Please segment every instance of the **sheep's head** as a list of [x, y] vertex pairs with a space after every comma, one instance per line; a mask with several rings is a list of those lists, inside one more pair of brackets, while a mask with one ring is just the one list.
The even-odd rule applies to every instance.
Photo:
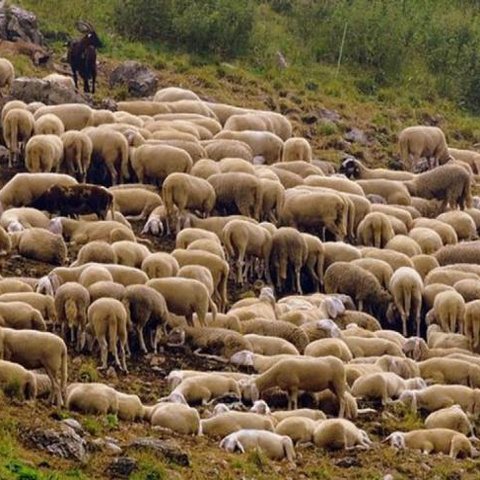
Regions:
[[222, 403], [218, 403], [214, 408], [212, 414], [214, 416], [224, 413], [228, 412], [230, 411], [229, 407], [226, 404]]
[[18, 220], [14, 220], [10, 222], [7, 227], [7, 232], [9, 233], [20, 232], [26, 229], [24, 227]]
[[167, 344], [173, 346], [180, 346], [185, 344], [185, 330], [181, 328], [177, 327], [172, 330], [168, 335]]
[[246, 452], [245, 451], [243, 447], [237, 438], [236, 432], [234, 432], [226, 437], [221, 441], [219, 445], [221, 449], [225, 450], [228, 452], [232, 453], [238, 450], [242, 453]]
[[271, 411], [267, 403], [263, 400], [256, 400], [250, 410], [252, 412], [263, 415], [266, 415], [271, 413]]
[[265, 300], [269, 302], [274, 308], [275, 306], [275, 296], [272, 288], [267, 286], [266, 286], [261, 289], [259, 297], [260, 300]]
[[173, 391], [167, 398], [172, 403], [177, 403], [181, 404], [188, 405], [188, 402], [186, 400], [184, 395], [180, 392]]
[[345, 307], [341, 299], [334, 297], [328, 297], [324, 299], [323, 304], [329, 317], [330, 318], [335, 319], [339, 315], [343, 314], [345, 311]]
[[329, 338], [340, 338], [341, 336], [341, 332], [338, 326], [330, 319], [323, 319], [315, 322], [316, 329], [318, 330], [322, 330], [326, 332], [326, 337]]
[[405, 440], [404, 435], [406, 435], [402, 432], [400, 432], [396, 431], [398, 432], [394, 432], [385, 440], [390, 441], [390, 446], [400, 449], [404, 449], [405, 447]]
[[62, 235], [63, 231], [62, 217], [57, 217], [49, 221], [48, 229], [51, 233]]
[[403, 352], [409, 357], [416, 361], [418, 361], [426, 357], [428, 351], [428, 347], [426, 343], [422, 338], [418, 337], [410, 337], [404, 344], [402, 348]]
[[339, 172], [347, 176], [347, 178], [358, 178], [360, 175], [360, 165], [359, 161], [352, 157], [347, 157], [342, 163], [339, 169]]
[[237, 352], [230, 357], [230, 362], [234, 364], [246, 366], [253, 366], [254, 364], [254, 356], [253, 352], [247, 350], [243, 350], [238, 352]]

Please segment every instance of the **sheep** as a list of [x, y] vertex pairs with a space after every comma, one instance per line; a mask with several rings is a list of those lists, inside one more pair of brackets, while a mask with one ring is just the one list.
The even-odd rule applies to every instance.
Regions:
[[118, 264], [137, 268], [141, 267], [142, 263], [150, 254], [149, 248], [136, 242], [125, 240], [123, 241], [117, 241], [112, 244], [112, 248], [116, 256]]
[[0, 123], [3, 125], [4, 120], [6, 115], [10, 110], [15, 109], [27, 109], [27, 104], [24, 102], [20, 100], [12, 100], [8, 101], [2, 106], [0, 119]]
[[281, 161], [284, 162], [289, 162], [293, 161], [300, 160], [310, 163], [312, 162], [312, 149], [310, 145], [307, 140], [301, 137], [293, 137], [285, 140], [282, 152]]
[[60, 105], [54, 105], [41, 107], [35, 111], [34, 116], [35, 120], [46, 114], [55, 114], [63, 123], [66, 131], [71, 130], [82, 130], [83, 128], [93, 124], [93, 111], [89, 106], [80, 104], [62, 104]]
[[420, 376], [420, 372], [418, 366], [416, 362], [409, 358], [402, 358], [397, 356], [387, 355], [383, 355], [378, 358], [374, 365], [380, 369], [385, 372], [391, 372], [396, 374], [404, 379], [408, 379]]
[[64, 133], [64, 126], [62, 122], [56, 115], [52, 114], [47, 114], [35, 120], [34, 131], [35, 135], [45, 134], [49, 134], [53, 135], [60, 136]]
[[145, 272], [150, 279], [176, 276], [180, 268], [178, 262], [171, 254], [163, 252], [157, 252], [150, 255], [144, 259], [141, 265], [141, 269]]
[[0, 360], [0, 389], [6, 394], [13, 393], [20, 394], [21, 398], [27, 400], [35, 400], [38, 393], [36, 376], [31, 371], [27, 370], [19, 364], [3, 360]]
[[217, 311], [217, 307], [211, 299], [205, 286], [197, 280], [186, 278], [166, 277], [164, 278], [148, 280], [147, 285], [153, 288], [164, 296], [169, 311], [177, 315], [184, 315], [189, 325], [193, 326], [193, 313], [196, 313], [198, 321], [201, 326], [205, 326], [205, 317], [208, 310], [212, 310], [212, 317], [214, 321]]
[[[15, 78], [15, 70], [12, 64], [8, 59], [4, 58], [0, 58], [0, 89], [8, 88], [9, 92], [12, 87], [12, 85]], [[0, 95], [3, 99], [3, 92], [0, 91]]]
[[358, 160], [352, 157], [347, 157], [342, 163], [338, 172], [344, 174], [349, 178], [360, 179], [376, 179], [381, 178], [389, 180], [399, 180], [397, 181], [409, 180], [413, 178], [415, 175], [409, 172], [392, 170], [380, 168], [376, 169], [370, 169], [364, 165]]
[[318, 422], [313, 434], [313, 441], [315, 445], [320, 448], [339, 449], [351, 449], [355, 447], [366, 449], [370, 448], [372, 443], [365, 431], [357, 428], [351, 421], [344, 419], [326, 419]]
[[[10, 169], [18, 160], [19, 155], [23, 153], [26, 144], [32, 136], [34, 128], [34, 117], [29, 111], [22, 108], [15, 108], [8, 111], [2, 119], [3, 137], [6, 145], [9, 150], [9, 156], [8, 165]], [[2, 118], [3, 116], [3, 109], [2, 111]]]
[[90, 127], [84, 131], [90, 139], [92, 143], [92, 167], [98, 165], [104, 167], [108, 173], [111, 184], [116, 185], [130, 178], [129, 167], [129, 149], [127, 140], [124, 135], [105, 126], [106, 127]]
[[474, 174], [480, 174], [480, 157], [478, 152], [467, 150], [452, 148], [448, 148], [448, 151], [451, 156], [455, 158], [455, 160], [467, 163], [471, 168]]
[[63, 238], [59, 235], [50, 232], [42, 228], [33, 227], [22, 231], [11, 233], [10, 235], [12, 242], [12, 248], [17, 249], [19, 254], [27, 258], [44, 262], [56, 265], [62, 265], [66, 262], [67, 254], [67, 248]]
[[468, 338], [461, 334], [448, 333], [444, 333], [438, 325], [430, 325], [427, 330], [427, 344], [430, 349], [447, 348], [457, 348], [469, 351], [469, 342]]
[[480, 299], [480, 281], [473, 279], [464, 279], [456, 282], [453, 286], [456, 291], [461, 294], [465, 301], [466, 302], [472, 302]]
[[293, 267], [292, 277], [292, 282], [296, 291], [302, 294], [302, 288], [300, 282], [300, 275], [301, 269], [308, 259], [308, 246], [305, 239], [296, 229], [289, 227], [281, 227], [272, 235], [272, 246], [270, 260], [270, 264], [273, 272], [275, 272], [275, 280], [276, 286], [279, 291], [285, 286], [288, 274], [288, 269]]
[[[93, 302], [87, 309], [88, 325], [92, 331], [100, 347], [102, 364], [98, 369], [103, 370], [107, 368], [108, 350], [113, 354], [116, 366], [125, 373], [128, 373], [125, 356], [125, 350], [127, 346], [128, 339], [127, 334], [127, 313], [124, 306], [120, 301], [110, 298], [101, 298]], [[120, 351], [120, 360], [118, 354], [117, 342], [118, 342]]]
[[454, 284], [461, 280], [471, 279], [472, 280], [478, 280], [480, 279], [479, 275], [467, 271], [463, 271], [459, 269], [445, 269], [441, 267], [434, 269], [428, 273], [425, 279], [425, 285], [429, 285], [437, 283], [442, 284], [453, 287]]
[[386, 440], [390, 440], [392, 446], [402, 449], [420, 450], [423, 454], [440, 453], [446, 454], [455, 459], [460, 454], [472, 457], [478, 456], [477, 450], [472, 445], [469, 439], [464, 435], [453, 430], [445, 428], [434, 428], [436, 429], [418, 430], [413, 430], [407, 433], [399, 432], [393, 432]]
[[205, 216], [208, 216], [214, 207], [216, 202], [216, 194], [214, 189], [209, 181], [184, 173], [171, 173], [165, 180], [162, 187], [162, 196], [168, 216], [167, 229], [167, 233], [170, 233], [170, 229], [173, 224], [174, 216], [177, 215], [177, 226], [176, 231], [180, 231], [180, 226], [179, 222], [183, 215], [186, 209], [196, 210]]
[[111, 244], [108, 243], [102, 240], [95, 240], [83, 245], [78, 252], [76, 261], [70, 266], [79, 266], [90, 262], [110, 264], [111, 263], [117, 263], [117, 256]]
[[294, 462], [295, 457], [295, 453], [292, 441], [288, 436], [283, 436], [270, 432], [246, 429], [234, 432], [222, 439], [219, 447], [229, 452], [234, 452], [238, 449], [242, 453], [254, 450], [258, 450], [262, 452], [269, 458], [273, 460], [280, 460], [286, 458], [290, 462]]
[[71, 130], [64, 133], [60, 137], [63, 143], [63, 159], [59, 170], [65, 169], [67, 173], [75, 177], [82, 182], [86, 181], [87, 172], [89, 168], [93, 151], [93, 145], [89, 136], [83, 132], [75, 130]]
[[425, 425], [426, 429], [438, 429], [438, 428], [454, 430], [465, 435], [470, 434], [474, 437], [474, 429], [471, 421], [459, 405], [451, 405], [453, 406], [438, 410], [429, 414], [425, 420]]
[[[270, 255], [272, 248], [272, 236], [265, 228], [242, 220], [231, 220], [223, 229], [222, 235], [227, 254], [232, 260], [235, 259], [237, 274], [237, 283], [241, 285], [247, 278], [248, 271], [253, 272], [254, 256], [262, 263], [258, 272], [260, 277], [264, 271], [268, 280], [270, 273]], [[249, 260], [245, 263], [245, 257]]]
[[200, 424], [200, 417], [197, 410], [186, 405], [178, 403], [160, 403], [152, 407], [152, 412], [148, 414], [151, 425], [166, 429], [185, 435], [198, 435], [201, 433]]
[[131, 219], [138, 220], [145, 219], [153, 212], [156, 207], [163, 205], [162, 199], [157, 193], [141, 188], [129, 187], [131, 188], [110, 188], [109, 190], [114, 198], [115, 209], [124, 215], [134, 217]]
[[264, 415], [248, 412], [241, 412], [227, 411], [229, 412], [222, 413], [201, 421], [201, 425], [202, 433], [210, 437], [223, 437], [237, 431], [244, 429], [252, 429], [271, 432], [274, 432], [274, 426], [271, 419]]
[[247, 334], [243, 337], [250, 342], [254, 353], [270, 356], [272, 355], [285, 354], [300, 355], [296, 347], [289, 342], [282, 338], [266, 336], [254, 334]]
[[157, 353], [158, 334], [161, 327], [165, 330], [165, 326], [169, 319], [169, 312], [165, 300], [162, 295], [152, 288], [144, 285], [131, 285], [126, 288], [122, 301], [128, 316], [127, 322], [132, 325], [136, 329], [140, 347], [143, 353], [148, 353], [143, 334], [144, 330], [147, 326], [150, 332], [150, 343], [153, 349], [154, 353]]
[[133, 151], [131, 162], [132, 167], [140, 183], [146, 183], [146, 179], [155, 184], [161, 185], [170, 174], [176, 172], [183, 173], [187, 173], [191, 170], [193, 163], [192, 159], [186, 151], [179, 148], [166, 145], [142, 145]]
[[63, 75], [56, 73], [52, 73], [43, 77], [43, 81], [44, 80], [57, 85], [73, 91], [75, 88], [75, 84], [71, 76]]
[[323, 245], [325, 253], [324, 268], [325, 270], [334, 263], [343, 261], [344, 262], [351, 262], [358, 259], [362, 259], [362, 254], [360, 250], [353, 246], [349, 244], [342, 242], [324, 242]]
[[75, 282], [66, 282], [59, 287], [55, 294], [55, 308], [57, 320], [61, 327], [62, 336], [66, 341], [66, 326], [70, 331], [70, 342], [75, 345], [77, 351], [81, 351], [85, 345], [87, 318], [87, 309], [90, 304], [90, 296], [88, 290], [80, 284]]
[[275, 427], [275, 432], [276, 434], [288, 436], [292, 440], [294, 444], [307, 443], [313, 443], [313, 434], [318, 422], [310, 418], [298, 416], [291, 416], [279, 422]]
[[440, 221], [452, 226], [456, 233], [459, 241], [477, 239], [477, 231], [476, 226], [471, 216], [464, 212], [453, 211], [449, 211], [441, 214], [436, 219]]
[[462, 211], [465, 207], [470, 208], [472, 203], [471, 188], [471, 177], [462, 167], [454, 164], [446, 164], [427, 172], [417, 175], [413, 180], [405, 181], [405, 185], [412, 196], [417, 196], [428, 199], [436, 199], [442, 202], [441, 208], [444, 212], [448, 204], [454, 210], [458, 205]]
[[224, 249], [221, 244], [217, 241], [213, 241], [208, 239], [199, 239], [192, 242], [187, 248], [187, 250], [196, 250], [206, 252], [213, 254], [217, 256], [222, 260], [226, 260], [226, 257]]
[[471, 263], [475, 264], [480, 263], [480, 259], [478, 255], [480, 246], [480, 242], [463, 242], [457, 245], [445, 246], [436, 252], [435, 256], [440, 265], [446, 265], [458, 263]]
[[201, 159], [194, 164], [190, 170], [190, 174], [195, 177], [201, 178], [206, 180], [212, 175], [221, 173], [219, 163], [209, 159]]
[[430, 271], [434, 270], [434, 269], [439, 267], [439, 264], [435, 257], [425, 254], [419, 254], [421, 255], [416, 255], [411, 258], [414, 268], [423, 280], [424, 280]]
[[416, 169], [419, 165], [421, 157], [427, 158], [430, 168], [442, 165], [452, 159], [452, 155], [449, 152], [444, 134], [440, 128], [427, 126], [414, 126], [403, 129], [399, 136], [399, 144], [401, 160], [406, 169], [410, 171]]
[[[443, 245], [453, 245], [458, 243], [458, 238], [457, 234], [455, 230], [450, 224], [440, 221], [437, 219], [419, 218], [414, 220], [413, 225], [414, 228], [426, 228], [434, 231], [441, 237]], [[456, 212], [457, 214], [460, 212]]]
[[61, 164], [63, 156], [63, 144], [60, 138], [55, 135], [42, 135], [44, 134], [31, 137], [28, 141], [25, 148], [25, 165], [27, 170], [32, 173], [47, 172], [54, 170], [58, 171], [59, 165]]
[[343, 336], [343, 340], [350, 350], [354, 358], [363, 357], [381, 356], [385, 354], [402, 357], [404, 356], [402, 349], [398, 344], [384, 338], [368, 338]]
[[423, 227], [416, 227], [411, 230], [408, 234], [420, 247], [423, 254], [429, 255], [434, 253], [442, 247], [443, 243], [441, 237], [434, 231], [428, 228]]
[[87, 288], [89, 294], [91, 303], [100, 298], [106, 297], [110, 298], [114, 298], [120, 301], [122, 301], [125, 294], [126, 288], [125, 286], [119, 283], [110, 281], [97, 281]]
[[9, 278], [5, 278], [0, 280], [0, 294], [9, 293], [16, 293], [23, 292], [28, 293], [33, 292], [32, 286], [20, 280]]
[[78, 283], [87, 288], [96, 283], [100, 281], [113, 282], [113, 278], [111, 274], [107, 269], [102, 266], [94, 265], [90, 265], [83, 269], [78, 278]]
[[53, 386], [49, 400], [54, 403], [59, 407], [63, 405], [63, 397], [65, 393], [68, 373], [67, 360], [67, 349], [65, 343], [57, 336], [51, 333], [32, 330], [15, 330], [8, 328], [0, 328], [0, 359], [18, 363], [26, 368], [44, 368]]
[[387, 215], [380, 212], [371, 212], [365, 216], [363, 220], [358, 225], [356, 233], [358, 241], [361, 245], [370, 246], [378, 248], [384, 248], [395, 235], [392, 227]]
[[365, 195], [376, 194], [384, 198], [388, 204], [405, 205], [411, 205], [411, 199], [409, 191], [404, 183], [398, 181], [382, 179], [370, 179], [368, 180], [358, 180], [357, 183], [362, 189]]
[[411, 212], [406, 209], [403, 205], [393, 205], [371, 204], [371, 212], [380, 212], [390, 216], [388, 217], [394, 217], [401, 221], [409, 231], [412, 227], [413, 219]]
[[345, 343], [341, 339], [337, 338], [326, 338], [322, 339], [319, 339], [308, 344], [305, 350], [304, 354], [307, 356], [317, 357], [321, 357], [329, 355], [334, 356], [340, 359], [345, 362], [349, 362], [353, 357], [350, 351]]
[[249, 375], [244, 373], [224, 371], [208, 371], [208, 372], [192, 370], [172, 370], [166, 378], [169, 388], [173, 390], [185, 380], [192, 377], [207, 376], [213, 375], [220, 376], [232, 379], [237, 381], [249, 379]]
[[326, 271], [324, 280], [326, 293], [342, 293], [351, 296], [358, 305], [360, 310], [363, 310], [364, 303], [368, 304], [369, 308], [373, 308], [373, 305], [382, 307], [389, 301], [391, 297], [389, 293], [382, 288], [374, 275], [360, 267], [344, 262], [336, 262], [328, 267]]
[[436, 295], [433, 306], [434, 315], [436, 320], [442, 328], [444, 332], [456, 333], [458, 327], [461, 334], [464, 330], [463, 321], [465, 313], [465, 303], [463, 298], [457, 291], [445, 291]]
[[31, 330], [46, 331], [46, 324], [40, 312], [28, 304], [20, 301], [13, 301], [15, 302], [0, 303], [0, 325], [9, 328], [20, 330], [30, 329]]
[[262, 195], [260, 213], [260, 219], [268, 221], [276, 222], [283, 206], [285, 193], [285, 189], [279, 181], [260, 177], [260, 180]]
[[345, 193], [354, 194], [358, 196], [365, 197], [365, 195], [361, 187], [357, 183], [347, 179], [347, 178], [333, 176], [329, 177], [325, 177], [316, 175], [312, 175], [305, 179], [305, 185], [322, 187], [331, 189], [336, 191]]
[[57, 317], [53, 298], [47, 295], [31, 292], [18, 292], [14, 293], [5, 293], [0, 296], [0, 302], [8, 303], [11, 302], [22, 302], [27, 304], [39, 311], [42, 317], [52, 323], [56, 323]]
[[225, 158], [241, 158], [249, 162], [252, 162], [253, 156], [252, 148], [246, 143], [241, 141], [224, 139], [220, 140], [218, 139], [202, 142], [203, 147], [204, 146], [207, 158], [217, 162]]
[[340, 409], [339, 416], [343, 418], [345, 411], [345, 396], [346, 384], [345, 369], [343, 363], [335, 357], [328, 356], [322, 358], [308, 359], [294, 358], [281, 360], [266, 371], [251, 381], [252, 393], [252, 399], [257, 400], [259, 395], [267, 389], [276, 386], [288, 392], [288, 409], [297, 408], [298, 404], [298, 393], [299, 389], [312, 392], [324, 390], [326, 388], [330, 388], [340, 400]]
[[68, 410], [79, 411], [83, 413], [98, 414], [106, 415], [110, 413], [117, 414], [119, 409], [119, 401], [116, 390], [109, 386], [99, 383], [75, 383], [70, 385], [67, 390], [66, 407]]
[[373, 274], [377, 279], [380, 283], [383, 288], [388, 289], [392, 275], [393, 275], [393, 270], [388, 263], [381, 260], [376, 259], [372, 258], [362, 258], [351, 261], [351, 264], [358, 266]]
[[413, 313], [416, 323], [416, 335], [420, 336], [420, 315], [422, 306], [423, 282], [419, 274], [413, 269], [409, 267], [402, 267], [394, 272], [390, 280], [389, 289], [393, 297], [394, 304], [401, 316], [403, 335], [407, 336], [407, 321]]
[[247, 144], [251, 147], [253, 156], [262, 156], [267, 164], [269, 165], [278, 161], [282, 152], [283, 144], [282, 139], [273, 133], [269, 132], [260, 132], [248, 130], [238, 132], [234, 131], [223, 130], [214, 137], [215, 140], [220, 139], [238, 140]]
[[155, 93], [153, 100], [157, 102], [171, 102], [181, 100], [194, 100], [201, 101], [197, 94], [190, 90], [185, 89], [176, 87], [167, 87], [159, 90]]
[[417, 363], [420, 370], [420, 375], [426, 380], [430, 380], [435, 383], [457, 384], [469, 386], [471, 388], [480, 388], [480, 366], [476, 365], [471, 365], [468, 361], [448, 358], [431, 358]]
[[469, 340], [471, 349], [476, 351], [480, 343], [480, 300], [474, 300], [466, 303], [465, 308], [463, 321], [464, 325], [464, 333]]
[[405, 235], [395, 235], [384, 247], [389, 250], [393, 250], [404, 254], [410, 257], [421, 254], [422, 250], [415, 240]]
[[219, 242], [220, 243], [219, 237], [215, 233], [205, 230], [201, 228], [185, 228], [177, 234], [175, 242], [175, 247], [185, 249], [192, 243], [197, 240], [202, 239], [206, 239]]
[[122, 240], [136, 241], [133, 230], [116, 221], [108, 220], [94, 222], [90, 222], [79, 220], [70, 219], [65, 217], [57, 217], [52, 220], [50, 229], [56, 232], [61, 233], [66, 240], [79, 245], [83, 245], [94, 240], [103, 240], [112, 243]]

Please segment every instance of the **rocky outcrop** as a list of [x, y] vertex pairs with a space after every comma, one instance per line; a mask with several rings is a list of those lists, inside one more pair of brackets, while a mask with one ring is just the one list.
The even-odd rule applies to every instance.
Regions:
[[111, 73], [109, 81], [111, 87], [122, 85], [127, 86], [130, 95], [138, 97], [143, 97], [153, 95], [157, 89], [158, 85], [158, 80], [153, 70], [135, 61], [126, 61], [121, 64]]
[[39, 45], [45, 45], [44, 38], [38, 27], [38, 24], [36, 15], [15, 5], [8, 7], [4, 6], [5, 2], [0, 2], [0, 38], [6, 40], [14, 41], [21, 40]]

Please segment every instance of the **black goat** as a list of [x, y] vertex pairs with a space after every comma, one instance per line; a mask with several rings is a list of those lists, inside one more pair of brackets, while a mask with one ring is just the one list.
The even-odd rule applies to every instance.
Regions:
[[96, 70], [96, 48], [100, 48], [102, 44], [93, 27], [89, 22], [79, 21], [76, 26], [79, 31], [84, 34], [83, 38], [70, 42], [68, 52], [68, 61], [71, 67], [76, 88], [78, 89], [78, 81], [77, 72], [84, 81], [84, 92], [90, 92], [89, 84], [89, 80], [92, 79], [92, 87], [91, 92], [95, 94]]

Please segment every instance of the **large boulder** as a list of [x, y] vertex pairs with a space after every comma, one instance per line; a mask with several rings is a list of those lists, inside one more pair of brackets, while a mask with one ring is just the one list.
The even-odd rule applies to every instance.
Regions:
[[66, 103], [78, 103], [89, 104], [87, 100], [82, 94], [58, 84], [41, 79], [26, 77], [19, 77], [14, 80], [11, 93], [12, 97], [16, 99], [21, 100], [27, 103], [34, 102], [42, 102], [48, 105], [54, 105]]
[[121, 64], [111, 73], [109, 81], [111, 87], [122, 85], [126, 85], [130, 94], [136, 97], [143, 97], [152, 95], [156, 92], [158, 85], [158, 80], [153, 70], [152, 70], [136, 61], [126, 61]]
[[0, 38], [7, 40], [14, 41], [21, 40], [39, 45], [44, 45], [44, 38], [38, 27], [37, 16], [31, 12], [14, 5], [9, 7], [5, 7], [4, 2], [0, 2]]

